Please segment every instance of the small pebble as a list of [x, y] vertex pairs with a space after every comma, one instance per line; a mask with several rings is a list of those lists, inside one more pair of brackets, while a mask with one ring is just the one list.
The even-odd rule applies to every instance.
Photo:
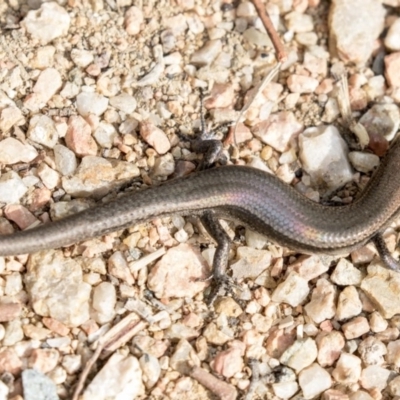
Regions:
[[344, 62], [353, 62], [356, 64], [364, 64], [372, 54], [375, 41], [383, 30], [384, 25], [385, 9], [379, 1], [373, 0], [354, 0], [350, 2], [346, 0], [334, 0], [331, 5], [329, 22], [330, 38], [332, 45], [332, 49]]
[[330, 374], [320, 366], [316, 363], [315, 363], [300, 372], [299, 377], [299, 385], [303, 392], [304, 399], [312, 399], [331, 387], [332, 384]]
[[295, 307], [302, 303], [308, 295], [309, 289], [307, 281], [296, 273], [295, 272], [291, 272], [282, 283], [280, 283], [274, 291], [272, 295], [272, 300], [279, 303], [284, 302], [289, 304], [293, 307]]
[[149, 121], [145, 121], [140, 124], [140, 134], [145, 141], [156, 150], [158, 154], [165, 154], [171, 147], [170, 141], [164, 132]]
[[400, 87], [400, 52], [396, 52], [389, 55], [385, 56], [384, 60], [385, 64], [385, 76], [388, 84], [392, 87]]
[[400, 51], [400, 18], [397, 18], [392, 24], [389, 29], [384, 40], [384, 45], [385, 43], [386, 48], [393, 52]]
[[70, 24], [70, 16], [64, 7], [60, 6], [55, 2], [47, 2], [41, 4], [39, 9], [32, 10], [27, 13], [21, 24], [33, 38], [39, 40], [42, 44], [46, 44], [59, 37], [67, 35]]
[[20, 162], [30, 162], [37, 157], [38, 153], [33, 146], [28, 144], [24, 144], [14, 138], [10, 137], [0, 141], [0, 162], [3, 164], [14, 164]]
[[136, 35], [141, 31], [142, 25], [144, 21], [144, 18], [142, 10], [139, 7], [133, 6], [126, 10], [124, 21], [124, 24], [126, 31], [129, 35]]
[[336, 382], [340, 383], [345, 384], [357, 383], [360, 378], [361, 374], [361, 359], [354, 355], [343, 352], [340, 357], [337, 363], [335, 368], [332, 372], [332, 375]]
[[106, 110], [108, 106], [108, 99], [105, 97], [99, 94], [91, 92], [82, 92], [77, 95], [76, 100], [76, 104], [78, 112], [82, 117], [88, 117], [91, 113], [97, 116], [101, 116]]
[[314, 184], [321, 186], [322, 184], [331, 190], [341, 187], [347, 182], [351, 181], [353, 177], [353, 173], [347, 158], [348, 147], [335, 126], [322, 126], [321, 127], [309, 128], [302, 133], [299, 137], [299, 144], [300, 148], [299, 157], [302, 162], [304, 170], [310, 175]]
[[353, 151], [348, 154], [349, 159], [353, 167], [357, 170], [361, 172], [366, 173], [373, 171], [379, 164], [380, 160], [378, 156], [374, 154], [357, 151]]
[[192, 54], [190, 61], [193, 65], [200, 67], [205, 66], [211, 64], [220, 53], [222, 49], [222, 44], [220, 40], [211, 40], [206, 43], [203, 47]]

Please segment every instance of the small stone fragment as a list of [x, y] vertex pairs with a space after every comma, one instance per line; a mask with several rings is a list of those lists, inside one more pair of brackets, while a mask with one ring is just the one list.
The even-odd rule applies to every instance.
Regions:
[[82, 117], [86, 117], [92, 114], [97, 116], [101, 116], [106, 110], [108, 106], [108, 99], [105, 97], [99, 94], [91, 92], [82, 92], [77, 95], [76, 100], [76, 104], [78, 112]]
[[238, 261], [232, 264], [231, 267], [233, 274], [234, 279], [239, 280], [244, 278], [248, 278], [255, 279], [264, 271], [270, 266], [271, 260], [271, 252], [264, 250], [258, 250], [244, 246], [240, 246], [237, 251], [237, 255]]
[[71, 51], [70, 55], [72, 60], [78, 67], [85, 68], [94, 61], [94, 57], [91, 51], [82, 49], [73, 48]]
[[141, 9], [135, 6], [133, 6], [128, 9], [127, 10], [125, 14], [124, 23], [125, 29], [129, 36], [130, 35], [137, 35], [140, 31], [141, 30], [144, 19], [143, 13]]
[[92, 306], [95, 312], [92, 316], [93, 319], [100, 324], [104, 324], [110, 321], [114, 318], [115, 314], [116, 296], [116, 291], [114, 285], [108, 282], [103, 282], [94, 288], [93, 295]]
[[356, 285], [360, 285], [362, 279], [362, 275], [361, 271], [353, 266], [347, 259], [341, 258], [337, 264], [333, 272], [329, 278], [336, 284], [341, 286]]
[[379, 312], [375, 311], [370, 315], [370, 317], [369, 322], [371, 330], [376, 333], [381, 332], [382, 332], [388, 327], [388, 323], [382, 316]]
[[75, 171], [77, 167], [77, 161], [74, 152], [69, 149], [65, 146], [58, 144], [54, 146], [54, 152], [55, 162], [57, 169], [63, 176], [68, 175], [72, 175]]
[[[389, 142], [393, 139], [397, 132], [399, 128], [400, 124], [400, 113], [397, 105], [389, 103], [390, 104], [377, 104], [372, 107], [361, 117], [359, 121], [365, 128], [370, 136], [374, 134], [385, 137]], [[367, 171], [361, 171], [364, 172], [369, 172]]]
[[371, 172], [378, 166], [380, 161], [378, 156], [374, 154], [357, 151], [351, 151], [348, 155], [350, 161], [353, 167], [358, 171], [365, 173]]
[[391, 372], [387, 369], [377, 365], [372, 365], [365, 368], [362, 372], [360, 381], [363, 388], [369, 390], [375, 388], [381, 391], [387, 386], [387, 381]]
[[41, 163], [38, 169], [38, 175], [46, 187], [47, 188], [51, 190], [55, 188], [59, 185], [60, 181], [60, 177], [58, 173], [47, 165], [48, 164], [42, 163]]
[[115, 251], [108, 260], [108, 272], [113, 276], [121, 280], [129, 285], [133, 285], [135, 281], [129, 268], [128, 263], [123, 253], [119, 251]]
[[3, 164], [14, 164], [20, 162], [24, 162], [28, 163], [37, 157], [38, 153], [34, 147], [28, 144], [24, 144], [14, 138], [10, 137], [0, 141], [0, 162]]
[[384, 40], [385, 45], [391, 52], [400, 51], [400, 18], [397, 18], [392, 24], [389, 29]]
[[291, 368], [298, 372], [302, 370], [310, 365], [316, 360], [318, 352], [315, 342], [311, 337], [306, 339], [299, 339], [283, 353], [279, 360], [282, 364], [286, 365]]
[[124, 161], [109, 159], [108, 160], [101, 157], [87, 156], [82, 159], [82, 161], [74, 175], [70, 177], [66, 176], [62, 177], [62, 188], [69, 194], [79, 197], [101, 198], [113, 189], [117, 188], [125, 183], [129, 182], [140, 174], [138, 168], [135, 164]]
[[372, 336], [369, 336], [360, 343], [358, 347], [358, 351], [365, 366], [366, 365], [382, 365], [386, 362], [384, 357], [387, 353], [387, 350], [385, 344], [379, 340]]
[[278, 151], [282, 152], [288, 149], [290, 140], [302, 131], [303, 126], [296, 119], [292, 112], [284, 111], [272, 115], [266, 120], [259, 123], [253, 127], [252, 131], [255, 136]]
[[128, 115], [134, 112], [136, 108], [137, 104], [136, 99], [132, 96], [127, 93], [123, 93], [121, 94], [110, 98], [110, 105], [123, 112]]
[[400, 313], [400, 277], [398, 273], [389, 270], [378, 265], [370, 265], [368, 268], [368, 276], [364, 278], [361, 284], [361, 288], [372, 302], [377, 306], [378, 310], [384, 318], [391, 318], [396, 314]]
[[389, 86], [394, 87], [400, 87], [400, 52], [396, 52], [389, 55], [385, 56], [384, 60], [385, 66], [385, 76]]
[[398, 376], [389, 382], [389, 389], [392, 396], [400, 396], [400, 376]]
[[336, 317], [339, 321], [351, 318], [356, 316], [360, 314], [362, 310], [362, 304], [358, 295], [357, 289], [353, 286], [349, 286], [344, 288], [342, 292], [339, 295], [337, 306]]
[[126, 356], [118, 353], [114, 353], [87, 387], [82, 396], [82, 400], [104, 400], [112, 398], [117, 399], [133, 399], [144, 394], [144, 387], [142, 381], [142, 374], [138, 360], [134, 357], [130, 355]]
[[321, 275], [329, 269], [328, 263], [324, 263], [319, 256], [302, 256], [297, 259], [294, 263], [288, 266], [288, 272], [294, 271], [298, 273], [302, 277], [308, 281], [312, 280]]
[[312, 399], [316, 396], [320, 394], [331, 387], [332, 383], [331, 378], [329, 373], [316, 363], [302, 370], [299, 375], [299, 384], [303, 392], [304, 399]]
[[118, 135], [113, 125], [104, 122], [100, 122], [96, 128], [93, 135], [97, 142], [102, 148], [106, 148], [109, 149], [113, 146], [115, 141], [118, 137]]
[[19, 203], [20, 198], [26, 193], [28, 189], [23, 182], [17, 173], [13, 171], [11, 171], [1, 175], [0, 180], [0, 202], [8, 204], [12, 204]]
[[311, 15], [305, 14], [297, 11], [293, 11], [285, 15], [285, 21], [288, 29], [296, 33], [308, 32], [312, 31], [314, 26], [313, 21]]
[[25, 277], [25, 283], [27, 292], [34, 309], [37, 314], [44, 316], [49, 316], [63, 323], [67, 326], [78, 326], [89, 319], [89, 302], [91, 287], [82, 281], [82, 267], [73, 259], [64, 259], [61, 251], [45, 251], [33, 254], [30, 258], [28, 265], [28, 271]]
[[0, 374], [9, 373], [16, 375], [20, 374], [23, 365], [22, 361], [17, 354], [13, 347], [8, 349], [6, 348], [0, 351]]
[[234, 89], [232, 84], [221, 84], [215, 83], [212, 89], [210, 94], [204, 102], [204, 105], [206, 109], [223, 108], [228, 107], [232, 105], [234, 101]]
[[81, 157], [91, 155], [97, 155], [97, 146], [95, 140], [92, 138], [90, 125], [80, 116], [71, 116], [68, 121], [68, 129], [65, 137], [65, 141], [69, 149], [71, 149], [76, 155]]
[[219, 40], [210, 40], [200, 49], [193, 53], [190, 61], [194, 66], [202, 67], [211, 64], [220, 53], [222, 49], [222, 42]]
[[169, 151], [171, 147], [170, 141], [167, 136], [164, 132], [149, 121], [143, 121], [140, 125], [140, 134], [145, 141], [156, 150], [158, 154], [162, 155]]
[[59, 37], [67, 35], [70, 24], [70, 17], [66, 9], [55, 2], [46, 2], [41, 4], [39, 9], [32, 10], [27, 13], [21, 24], [32, 37], [40, 41], [44, 45]]
[[29, 367], [41, 372], [42, 373], [47, 373], [54, 369], [57, 365], [59, 358], [59, 352], [54, 349], [34, 349], [31, 353], [29, 357]]
[[335, 288], [328, 280], [322, 278], [317, 281], [315, 289], [313, 291], [311, 300], [304, 308], [307, 314], [312, 318], [314, 322], [318, 324], [327, 319], [331, 319], [335, 314], [335, 297], [336, 293]]
[[22, 230], [26, 229], [39, 221], [36, 218], [31, 212], [21, 205], [15, 205], [11, 204], [6, 206], [4, 210], [4, 213], [7, 218], [8, 219], [16, 223], [19, 227]]
[[0, 115], [0, 130], [4, 133], [9, 131], [12, 127], [17, 126], [23, 125], [25, 123], [25, 119], [20, 109], [14, 106], [10, 106], [12, 107], [6, 107], [1, 110]]
[[204, 280], [209, 276], [209, 267], [199, 251], [199, 250], [189, 245], [182, 243], [175, 247], [168, 250], [162, 258], [150, 271], [147, 284], [150, 290], [154, 291], [157, 298], [182, 297], [193, 297], [204, 289], [207, 284]]
[[229, 317], [233, 317], [236, 318], [244, 312], [241, 308], [232, 297], [223, 297], [218, 299], [217, 299], [214, 305], [215, 311], [216, 313], [220, 313], [225, 315]]
[[236, 374], [242, 371], [244, 364], [243, 357], [243, 353], [241, 349], [237, 347], [231, 347], [230, 349], [220, 352], [216, 356], [211, 362], [211, 366], [216, 373], [225, 377], [226, 378], [231, 378]]
[[[24, 99], [24, 104], [30, 111], [35, 112], [44, 107], [47, 103], [57, 92], [61, 88], [62, 84], [62, 79], [60, 73], [56, 69], [52, 68], [47, 68], [41, 72], [33, 88], [33, 92]], [[47, 4], [56, 4], [54, 3], [44, 3]]]
[[329, 41], [331, 54], [338, 55], [344, 62], [353, 62], [356, 64], [364, 64], [370, 57], [374, 49], [374, 45], [375, 41], [379, 36], [383, 29], [384, 25], [385, 10], [380, 1], [374, 0], [354, 0], [350, 2], [347, 0], [334, 0], [330, 6], [329, 25], [330, 36]]
[[396, 340], [388, 343], [387, 348], [387, 363], [392, 364], [398, 368], [399, 366], [400, 368], [400, 340]]
[[332, 371], [332, 375], [336, 382], [344, 384], [349, 384], [358, 382], [361, 375], [361, 362], [360, 358], [359, 358], [354, 355], [346, 353], [342, 353], [336, 365], [336, 368]]
[[288, 399], [295, 395], [299, 389], [299, 385], [295, 382], [287, 381], [289, 382], [281, 382], [272, 384], [272, 388], [276, 396], [281, 399]]
[[279, 284], [275, 290], [272, 295], [272, 300], [278, 303], [284, 302], [289, 304], [293, 307], [295, 307], [302, 303], [308, 295], [309, 289], [307, 281], [295, 272], [291, 272], [283, 282]]
[[353, 175], [352, 170], [347, 158], [348, 148], [336, 127], [332, 126], [320, 126], [315, 128], [309, 128], [302, 133], [299, 137], [299, 143], [300, 149], [299, 156], [305, 170], [311, 177], [313, 184], [319, 187], [333, 190], [352, 180]]
[[161, 367], [159, 362], [157, 358], [149, 353], [145, 353], [139, 360], [142, 372], [142, 379], [145, 384], [146, 388], [152, 388], [156, 384], [159, 379], [161, 372]]
[[0, 322], [7, 322], [15, 319], [19, 317], [21, 313], [22, 309], [22, 307], [20, 303], [14, 302], [10, 302], [8, 303], [0, 303]]
[[345, 345], [345, 341], [343, 335], [337, 331], [333, 331], [328, 333], [322, 333], [317, 337], [318, 355], [317, 359], [319, 364], [323, 367], [332, 366], [336, 360], [340, 357], [342, 350]]
[[56, 144], [58, 140], [58, 132], [55, 124], [53, 120], [47, 116], [38, 114], [34, 116], [30, 119], [28, 131], [28, 137], [35, 142], [43, 145], [49, 148], [53, 148]]
[[346, 338], [348, 340], [357, 338], [368, 332], [369, 332], [369, 327], [368, 320], [364, 317], [358, 317], [346, 323], [342, 326], [342, 329]]
[[22, 372], [22, 384], [23, 390], [24, 400], [59, 400], [56, 386], [52, 380], [44, 374], [34, 369], [27, 369]]
[[302, 75], [298, 75], [294, 74], [289, 76], [287, 83], [289, 90], [293, 93], [313, 93], [319, 85], [319, 81], [316, 79], [312, 77]]

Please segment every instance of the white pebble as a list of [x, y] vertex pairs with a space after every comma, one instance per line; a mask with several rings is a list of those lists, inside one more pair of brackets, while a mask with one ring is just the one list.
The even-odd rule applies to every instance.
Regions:
[[304, 170], [310, 175], [312, 180], [315, 185], [325, 185], [328, 189], [333, 190], [352, 180], [353, 176], [352, 170], [347, 158], [348, 148], [336, 127], [332, 126], [321, 126], [316, 128], [309, 128], [299, 136], [299, 145], [300, 149], [299, 156], [302, 162]]
[[138, 360], [134, 357], [130, 355], [126, 356], [115, 352], [107, 361], [106, 363], [87, 387], [83, 393], [82, 400], [103, 400], [111, 398], [118, 399], [134, 399], [140, 397], [144, 394], [144, 389], [142, 381], [142, 372]]
[[28, 163], [37, 157], [38, 153], [34, 147], [28, 144], [24, 144], [14, 138], [10, 137], [0, 141], [0, 163], [5, 164], [14, 164], [20, 162], [26, 162]]
[[76, 98], [76, 104], [78, 112], [82, 117], [86, 117], [92, 114], [99, 116], [103, 114], [106, 110], [108, 106], [108, 99], [101, 95], [95, 93], [87, 92], [81, 92]]
[[48, 166], [47, 164], [43, 163], [41, 163], [38, 169], [38, 174], [41, 179], [46, 187], [51, 190], [55, 188], [59, 185], [60, 181], [60, 177], [58, 173], [53, 169]]
[[113, 125], [105, 122], [100, 122], [98, 126], [96, 128], [93, 135], [99, 145], [104, 148], [110, 148], [114, 145], [114, 141], [118, 136], [118, 135]]
[[84, 68], [86, 67], [93, 62], [94, 58], [94, 57], [91, 51], [79, 49], [75, 48], [71, 50], [71, 58], [74, 63], [78, 66]]
[[12, 204], [14, 203], [18, 204], [21, 197], [26, 193], [28, 189], [23, 182], [17, 173], [13, 171], [11, 171], [4, 174], [0, 177], [0, 203]]
[[131, 6], [126, 12], [125, 15], [124, 24], [126, 32], [130, 35], [135, 35], [139, 33], [141, 29], [144, 19], [143, 13], [141, 9], [135, 6]]
[[110, 321], [114, 318], [115, 314], [116, 296], [116, 291], [114, 285], [108, 282], [103, 282], [96, 286], [93, 292], [93, 301], [92, 305], [96, 313], [94, 314], [94, 318], [98, 323], [102, 324], [106, 323]]
[[355, 169], [361, 172], [367, 173], [371, 171], [376, 168], [379, 164], [379, 157], [376, 155], [371, 153], [367, 153], [359, 151], [354, 151], [349, 153], [349, 159], [351, 163]]
[[303, 392], [304, 399], [312, 399], [331, 387], [332, 383], [330, 375], [327, 371], [317, 364], [315, 363], [299, 373], [299, 384]]
[[309, 289], [307, 281], [295, 272], [291, 272], [285, 280], [281, 283], [278, 286], [274, 291], [272, 296], [272, 300], [278, 303], [284, 302], [290, 304], [293, 308], [302, 303], [309, 293]]
[[134, 112], [136, 108], [137, 104], [136, 99], [132, 96], [126, 93], [123, 93], [119, 95], [111, 98], [110, 99], [110, 105], [121, 111], [122, 111], [126, 114], [130, 114]]
[[392, 51], [399, 51], [400, 49], [400, 18], [397, 18], [390, 27], [384, 40], [384, 43], [387, 48]]
[[28, 131], [28, 137], [35, 142], [43, 145], [49, 148], [53, 148], [56, 144], [58, 140], [58, 132], [55, 124], [52, 119], [45, 115], [34, 115], [30, 120]]
[[33, 38], [39, 40], [42, 44], [46, 44], [59, 37], [67, 35], [70, 23], [70, 16], [64, 7], [62, 7], [55, 2], [46, 2], [41, 4], [40, 8], [35, 10], [29, 11], [26, 15], [21, 24]]
[[67, 175], [72, 175], [75, 171], [77, 167], [77, 160], [74, 152], [69, 149], [65, 146], [61, 145], [56, 145], [54, 148], [55, 163], [58, 171], [64, 176]]

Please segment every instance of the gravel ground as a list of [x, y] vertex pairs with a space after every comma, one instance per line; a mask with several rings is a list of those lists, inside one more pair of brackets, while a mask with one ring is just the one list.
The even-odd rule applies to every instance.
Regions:
[[[400, 117], [400, 0], [269, 0], [265, 6], [288, 54], [278, 75], [249, 103], [261, 81], [276, 64], [276, 53], [251, 1], [165, 0], [157, 1], [113, 0], [5, 0], [0, 3], [0, 165], [0, 232], [5, 234], [69, 215], [138, 188], [149, 186], [194, 171], [201, 157], [193, 152], [184, 137], [196, 134], [200, 126], [200, 87], [205, 91], [208, 129], [240, 119], [234, 143], [232, 126], [224, 142], [224, 157], [230, 163], [245, 164], [271, 172], [313, 200], [348, 204], [360, 191], [399, 130]], [[219, 296], [212, 310], [206, 303], [209, 270], [216, 246], [196, 218], [176, 216], [157, 220], [61, 249], [0, 259], [0, 399], [72, 399], [80, 378], [83, 388], [80, 399], [312, 399], [337, 400], [400, 399], [400, 274], [382, 268], [373, 246], [367, 245], [345, 258], [334, 259], [300, 254], [272, 243], [253, 231], [222, 221], [233, 241], [229, 271], [241, 289], [235, 297]], [[397, 258], [398, 222], [384, 234], [389, 248]], [[348, 97], [352, 113], [350, 122], [343, 117], [342, 99]], [[348, 88], [343, 91], [337, 77], [347, 72]], [[363, 139], [370, 145], [363, 150]]]

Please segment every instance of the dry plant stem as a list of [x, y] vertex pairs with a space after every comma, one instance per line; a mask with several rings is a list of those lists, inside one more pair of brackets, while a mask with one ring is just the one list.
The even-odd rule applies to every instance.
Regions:
[[266, 76], [263, 80], [256, 88], [252, 96], [248, 100], [246, 104], [245, 104], [240, 112], [236, 121], [235, 122], [233, 135], [234, 141], [234, 146], [237, 147], [236, 137], [236, 133], [238, 125], [242, 118], [244, 114], [250, 107], [256, 98], [272, 80], [276, 75], [279, 71], [281, 66], [281, 62], [278, 62], [271, 70]]
[[147, 324], [140, 320], [140, 319], [135, 313], [131, 313], [113, 327], [103, 336], [98, 340], [97, 347], [91, 358], [88, 361], [81, 374], [73, 395], [72, 400], [78, 400], [79, 397], [82, 391], [87, 377], [91, 369], [103, 351], [107, 355], [108, 355], [129, 341], [135, 334], [144, 329]]
[[277, 53], [277, 58], [279, 62], [284, 62], [287, 56], [284, 47], [280, 38], [272, 23], [266, 10], [264, 5], [261, 0], [252, 0], [253, 3], [262, 22], [266, 30], [270, 37], [275, 49]]
[[233, 400], [237, 399], [237, 392], [234, 386], [219, 379], [205, 370], [196, 366], [192, 368], [189, 374], [190, 376], [213, 393], [218, 396], [219, 399], [224, 400]]
[[92, 367], [100, 355], [101, 351], [102, 351], [103, 347], [99, 345], [96, 350], [92, 357], [89, 359], [86, 365], [79, 378], [79, 380], [74, 392], [72, 399], [73, 400], [78, 400], [79, 396], [82, 391], [87, 377]]
[[347, 76], [346, 73], [343, 73], [339, 76], [335, 78], [339, 80], [340, 90], [339, 95], [337, 99], [339, 106], [340, 111], [345, 124], [348, 129], [355, 134], [362, 149], [369, 144], [369, 136], [364, 126], [359, 123], [355, 121], [352, 115], [348, 84]]

